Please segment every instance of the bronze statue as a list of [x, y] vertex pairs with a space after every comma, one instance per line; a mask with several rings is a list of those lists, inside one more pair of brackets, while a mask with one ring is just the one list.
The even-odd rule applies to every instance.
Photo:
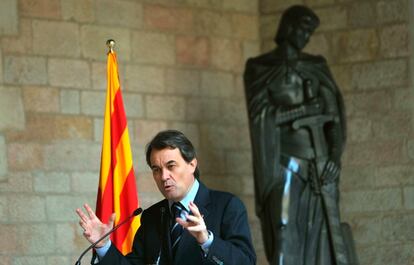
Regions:
[[345, 110], [341, 94], [331, 75], [325, 59], [321, 56], [310, 55], [302, 52], [310, 37], [319, 24], [319, 18], [312, 10], [304, 6], [293, 6], [284, 12], [275, 39], [278, 47], [265, 54], [248, 60], [244, 76], [246, 97], [248, 109], [254, 168], [256, 208], [261, 223], [267, 259], [271, 265], [337, 265], [357, 263], [349, 227], [340, 223], [338, 200], [339, 194], [338, 187], [341, 164], [340, 163], [346, 140]]

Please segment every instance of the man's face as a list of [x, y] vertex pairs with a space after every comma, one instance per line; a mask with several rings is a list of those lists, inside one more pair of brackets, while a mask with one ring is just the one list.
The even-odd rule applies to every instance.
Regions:
[[161, 150], [153, 149], [150, 156], [151, 167], [154, 179], [160, 191], [168, 200], [179, 201], [183, 199], [192, 185], [195, 179], [194, 174], [197, 164], [196, 158], [189, 162], [186, 162], [183, 158], [178, 148], [172, 149], [166, 148]]

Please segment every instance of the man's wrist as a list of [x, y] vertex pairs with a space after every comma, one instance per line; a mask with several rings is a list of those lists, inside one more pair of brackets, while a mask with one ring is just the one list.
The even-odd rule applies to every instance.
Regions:
[[107, 241], [104, 246], [99, 247], [95, 247], [95, 250], [99, 258], [100, 258], [104, 257], [107, 252], [111, 246], [111, 240], [107, 240]]
[[208, 237], [206, 241], [202, 244], [199, 244], [201, 248], [205, 255], [206, 257], [208, 253], [211, 245], [214, 239], [214, 234], [210, 231], [208, 229]]

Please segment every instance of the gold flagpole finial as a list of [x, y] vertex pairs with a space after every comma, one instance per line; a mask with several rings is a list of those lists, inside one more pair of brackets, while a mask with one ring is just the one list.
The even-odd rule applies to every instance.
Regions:
[[106, 45], [108, 46], [109, 50], [109, 52], [113, 53], [114, 51], [115, 41], [113, 39], [109, 39], [108, 41], [107, 39]]

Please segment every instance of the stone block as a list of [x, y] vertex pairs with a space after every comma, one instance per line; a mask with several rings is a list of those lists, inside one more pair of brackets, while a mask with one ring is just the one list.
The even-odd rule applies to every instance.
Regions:
[[403, 188], [403, 192], [404, 198], [403, 197], [404, 203], [404, 208], [409, 210], [413, 210], [414, 208], [414, 186], [407, 186]]
[[[79, 231], [77, 230], [82, 230], [80, 226], [78, 224], [66, 223], [58, 223], [56, 226], [56, 231], [55, 229], [56, 236], [56, 240], [54, 248], [55, 248], [55, 255], [56, 253], [65, 254], [71, 254], [76, 251], [75, 246], [75, 236]], [[70, 212], [74, 212], [74, 209], [70, 209], [73, 210]]]
[[[143, 192], [149, 193], [147, 192], [155, 193], [159, 193], [159, 191], [155, 182], [153, 178], [152, 173], [140, 173], [136, 175], [137, 179], [136, 181], [137, 183], [137, 187], [139, 190], [139, 194], [141, 194]], [[137, 165], [137, 167], [144, 167], [147, 165]]]
[[32, 53], [32, 24], [31, 20], [23, 18], [19, 18], [19, 27], [18, 32], [20, 33], [16, 36], [3, 37], [1, 41], [2, 45], [2, 51], [6, 53], [21, 53], [19, 54], [28, 53]]
[[23, 0], [19, 0], [19, 12], [21, 16], [26, 17], [44, 18], [59, 19], [61, 16], [60, 4], [62, 2], [58, 0], [41, 0], [31, 1]]
[[384, 244], [364, 245], [358, 248], [358, 255], [360, 264], [380, 265], [385, 264], [409, 264], [413, 261], [413, 256], [412, 249], [414, 246], [412, 243], [390, 242], [385, 242]]
[[[200, 125], [200, 134], [201, 144], [200, 142], [201, 147], [197, 151], [197, 156], [198, 163], [203, 181], [207, 181], [211, 177], [208, 175], [216, 175], [216, 176], [224, 174], [225, 168], [225, 151], [215, 148], [211, 148], [206, 145], [203, 137], [203, 130]], [[213, 183], [205, 183], [209, 185]], [[210, 182], [215, 182], [214, 180]], [[217, 185], [221, 183], [216, 183]]]
[[17, 35], [18, 33], [18, 26], [19, 22], [18, 11], [18, 5], [17, 0], [4, 0], [0, 2], [0, 35]]
[[258, 56], [260, 53], [260, 42], [256, 41], [244, 41], [243, 44], [243, 62], [245, 62], [250, 58]]
[[222, 103], [222, 110], [221, 119], [224, 123], [229, 124], [234, 124], [243, 125], [247, 126], [248, 120], [247, 109], [245, 101], [243, 101], [239, 99], [233, 100], [235, 99], [231, 99]]
[[82, 60], [55, 59], [50, 59], [48, 69], [49, 81], [51, 85], [56, 86], [73, 88], [86, 89], [90, 88], [90, 69], [88, 63]]
[[45, 199], [43, 197], [35, 195], [11, 194], [7, 197], [7, 201], [9, 209], [9, 220], [12, 222], [42, 222], [46, 221], [45, 203]]
[[393, 103], [393, 107], [397, 110], [413, 110], [413, 107], [411, 103], [414, 97], [414, 92], [410, 89], [403, 88], [401, 89], [395, 89], [393, 92], [394, 95], [392, 105]]
[[101, 144], [88, 141], [78, 141], [57, 141], [52, 144], [47, 145], [44, 149], [44, 153], [43, 153], [45, 164], [44, 169], [53, 171], [64, 170], [70, 171], [99, 170], [101, 149]]
[[8, 151], [8, 163], [9, 169], [14, 170], [28, 170], [39, 169], [43, 167], [43, 152], [42, 154], [43, 149], [40, 144], [32, 143], [9, 143], [7, 151]]
[[[0, 221], [1, 223], [5, 223], [7, 222], [9, 217], [8, 210], [7, 199], [6, 195], [0, 195]], [[3, 187], [3, 183], [4, 183], [3, 181], [0, 185], [0, 187]]]
[[222, 7], [224, 10], [235, 11], [240, 12], [257, 14], [259, 10], [259, 1], [243, 0], [223, 0], [222, 3]]
[[124, 107], [127, 119], [128, 118], [142, 118], [144, 115], [144, 104], [142, 95], [130, 93], [124, 93], [123, 95]]
[[378, 119], [374, 119], [372, 125], [373, 130], [375, 139], [397, 139], [406, 137], [410, 132], [412, 125], [411, 123], [412, 117], [411, 113], [405, 112], [393, 112], [385, 115], [381, 115]]
[[137, 2], [133, 2], [123, 1], [119, 2], [109, 1], [100, 1], [98, 5], [95, 5], [95, 16], [98, 23], [102, 25], [111, 25], [130, 28], [141, 28], [143, 25], [143, 8], [141, 3]]
[[345, 104], [347, 111], [348, 115], [356, 115], [361, 117], [367, 120], [368, 118], [368, 114], [378, 114], [380, 113], [385, 114], [392, 110], [392, 97], [388, 91], [369, 91], [371, 92], [357, 93], [351, 94], [345, 97]]
[[48, 220], [54, 222], [59, 222], [78, 221], [78, 218], [74, 211], [78, 208], [82, 207], [86, 202], [91, 206], [95, 205], [96, 196], [91, 196], [89, 197], [77, 195], [76, 196], [64, 195], [50, 195], [46, 197], [46, 209]]
[[216, 11], [208, 10], [201, 10], [194, 19], [194, 29], [196, 34], [199, 35], [209, 37], [213, 36], [228, 37], [232, 35], [232, 31], [233, 29], [231, 17], [228, 14]]
[[397, 60], [383, 61], [378, 61], [371, 63], [355, 64], [352, 68], [352, 72], [351, 83], [353, 88], [360, 90], [373, 90], [383, 88], [401, 86], [406, 86], [408, 82], [408, 64], [407, 60], [403, 59], [395, 59]]
[[61, 1], [61, 8], [62, 16], [64, 20], [69, 20], [79, 22], [93, 22], [95, 16], [94, 1], [92, 0], [74, 0], [72, 1]]
[[69, 173], [57, 172], [52, 172], [34, 171], [33, 174], [34, 187], [34, 191], [38, 193], [50, 192], [55, 193], [67, 193], [71, 191], [70, 186], [71, 181]]
[[376, 179], [375, 185], [379, 187], [383, 187], [388, 186], [388, 187], [397, 186], [401, 186], [414, 185], [414, 178], [411, 177], [414, 175], [414, 168], [408, 165], [394, 165], [386, 167], [380, 167], [375, 170], [375, 181]]
[[141, 146], [145, 146], [159, 131], [167, 129], [167, 123], [163, 121], [140, 120], [139, 120], [136, 121], [130, 124], [130, 129], [131, 133], [134, 137], [134, 141], [135, 141]]
[[381, 214], [371, 214], [367, 216], [359, 216], [354, 218], [348, 223], [351, 225], [354, 238], [354, 241], [358, 243], [359, 245], [362, 244], [366, 245], [370, 244], [374, 244], [383, 240], [383, 235], [382, 237], [384, 227], [383, 226], [383, 220], [384, 216]]
[[164, 30], [175, 32], [191, 32], [194, 24], [193, 21], [194, 17], [193, 10], [186, 8], [182, 8], [166, 7], [158, 5], [149, 5], [145, 5], [144, 10], [145, 26], [151, 29]]
[[59, 96], [59, 90], [51, 87], [33, 86], [28, 86], [23, 88], [23, 97], [24, 107], [26, 111], [39, 112], [55, 112], [53, 113], [59, 112], [60, 106], [59, 101], [60, 103]]
[[259, 23], [260, 35], [263, 40], [272, 40], [275, 38], [277, 30], [279, 26], [281, 15], [280, 13], [276, 14], [271, 13], [273, 14], [264, 14], [259, 17]]
[[180, 69], [167, 69], [166, 74], [166, 91], [171, 94], [178, 95], [198, 95], [200, 87], [200, 75], [199, 71], [194, 70]]
[[319, 6], [330, 5], [334, 3], [336, 1], [334, 0], [306, 0], [306, 4], [311, 7], [315, 7]]
[[376, 4], [376, 9], [377, 13], [378, 23], [383, 24], [393, 23], [398, 22], [407, 22], [409, 17], [409, 11], [411, 7], [410, 5], [407, 1], [403, 0], [387, 1], [383, 0], [381, 1], [377, 1]]
[[[369, 164], [370, 165], [385, 166], [383, 165], [389, 166], [393, 164], [400, 163], [408, 162], [404, 150], [403, 146], [405, 146], [402, 141], [403, 140], [397, 139], [399, 140], [390, 140], [374, 141], [355, 144], [349, 144], [347, 147], [346, 162], [351, 166], [360, 166]], [[388, 152], [384, 152], [385, 149]]]
[[378, 189], [374, 191], [370, 190], [358, 191], [343, 192], [341, 196], [341, 208], [344, 212], [355, 213], [359, 213], [380, 212], [384, 212], [394, 210], [399, 210], [403, 209], [403, 205], [402, 198], [401, 189], [397, 188], [390, 188], [386, 189]]
[[103, 133], [104, 119], [102, 118], [94, 118], [94, 141], [101, 143], [103, 139]]
[[354, 119], [349, 119], [347, 122], [347, 134], [348, 141], [355, 143], [362, 142], [370, 140], [373, 136], [373, 125], [371, 120], [367, 120], [366, 118], [352, 118]]
[[190, 121], [198, 121], [202, 122], [215, 121], [220, 120], [222, 111], [221, 101], [214, 98], [208, 99], [210, 98], [194, 98], [187, 99], [186, 112], [186, 119]]
[[351, 66], [347, 65], [334, 65], [330, 67], [333, 77], [341, 91], [346, 92], [350, 91], [352, 90], [351, 79], [352, 73], [351, 69], [352, 70]]
[[375, 4], [376, 3], [367, 1], [365, 2], [356, 2], [352, 3], [349, 7], [349, 24], [353, 27], [357, 28], [368, 27], [374, 27], [377, 21], [378, 21], [376, 15]]
[[27, 117], [27, 126], [25, 131], [19, 132], [13, 132], [9, 134], [9, 139], [13, 141], [43, 141], [48, 142], [61, 139], [92, 139], [93, 135], [92, 120], [86, 117], [77, 116], [47, 115], [29, 113]]
[[4, 75], [4, 80], [6, 83], [22, 85], [20, 84], [29, 84], [33, 85], [38, 84], [42, 85], [47, 83], [47, 79], [46, 62], [45, 58], [36, 57], [16, 56], [4, 56], [4, 69], [3, 67]]
[[396, 25], [385, 27], [380, 30], [380, 41], [381, 45], [380, 50], [382, 56], [390, 58], [405, 56], [409, 56], [409, 44], [410, 40], [409, 33], [409, 29], [407, 28], [407, 24], [399, 24], [401, 25]]
[[158, 64], [165, 65], [173, 65], [175, 62], [175, 40], [173, 35], [166, 34], [153, 32], [140, 32], [136, 31], [132, 33], [132, 45], [134, 48], [132, 52], [132, 57], [135, 62], [144, 63]]
[[[233, 30], [232, 35], [234, 37], [246, 40], [259, 40], [259, 20], [257, 16], [255, 15], [237, 14], [233, 14], [231, 17]], [[250, 1], [253, 2], [255, 1]]]
[[239, 72], [243, 70], [242, 54], [242, 50], [241, 43], [238, 41], [227, 39], [222, 38], [222, 39], [215, 38], [211, 40], [211, 66], [217, 69], [226, 71]]
[[99, 178], [100, 178], [98, 169], [94, 171], [84, 172], [73, 172], [71, 175], [71, 191], [77, 193], [84, 193], [82, 194], [89, 193], [96, 194], [98, 185], [99, 183]]
[[3, 135], [0, 135], [0, 181], [7, 179], [8, 167], [7, 162], [7, 158], [6, 143]]
[[[69, 264], [74, 261], [73, 260], [77, 259], [77, 256], [76, 258], [72, 258], [67, 256], [48, 256], [46, 257], [47, 261], [46, 265], [64, 264]], [[92, 259], [87, 257], [89, 256], [87, 255], [83, 257], [85, 258], [83, 259], [87, 260], [91, 260]]]
[[2, 224], [4, 223], [0, 224], [0, 235], [3, 240], [0, 240], [0, 255], [4, 254], [7, 255], [15, 254], [19, 253], [20, 249], [20, 247], [18, 244], [17, 236], [18, 230], [17, 226], [13, 224]]
[[345, 7], [341, 6], [337, 6], [327, 7], [315, 9], [315, 13], [319, 16], [321, 23], [319, 29], [318, 27], [318, 31], [323, 31], [338, 30], [346, 28], [348, 19], [347, 16], [347, 10]]
[[30, 224], [28, 225], [23, 225], [19, 226], [18, 239], [22, 247], [21, 252], [26, 255], [41, 255], [50, 254], [54, 253], [55, 249], [55, 232], [51, 224]]
[[59, 56], [74, 57], [78, 57], [80, 54], [80, 40], [79, 27], [76, 23], [63, 22], [47, 21], [35, 20], [32, 22], [33, 34], [33, 52], [40, 55]]
[[174, 129], [183, 132], [192, 143], [194, 146], [196, 150], [197, 150], [200, 145], [200, 134], [199, 127], [197, 123], [181, 122], [171, 122], [168, 127], [172, 129]]
[[21, 94], [19, 89], [15, 87], [4, 87], [0, 86], [0, 95], [1, 93], [0, 102], [0, 131], [5, 130], [17, 130], [25, 128], [25, 117], [22, 100]]
[[372, 29], [361, 29], [347, 32], [341, 32], [337, 34], [334, 34], [332, 42], [333, 52], [338, 62], [350, 62], [367, 61], [375, 59], [377, 55], [379, 48], [379, 40], [376, 31]]
[[11, 265], [23, 265], [27, 264], [34, 265], [44, 265], [46, 261], [46, 258], [43, 256], [14, 256]]
[[61, 103], [60, 111], [65, 114], [79, 114], [80, 112], [80, 95], [79, 91], [73, 90], [61, 90], [60, 93], [60, 105]]
[[176, 36], [176, 57], [177, 63], [187, 65], [192, 65], [202, 67], [208, 66], [210, 62], [210, 43], [207, 37], [199, 36]]
[[183, 97], [173, 96], [168, 97], [160, 96], [146, 96], [145, 100], [146, 108], [146, 114], [147, 118], [153, 119], [172, 120], [185, 120], [185, 100]]
[[344, 163], [340, 178], [340, 188], [341, 192], [353, 191], [371, 189], [369, 188], [377, 187], [376, 182], [375, 168], [371, 166], [361, 165], [363, 166], [349, 166]]
[[267, 0], [263, 0], [261, 1], [260, 2], [260, 11], [263, 13], [272, 13], [276, 11], [283, 11], [289, 7], [293, 5], [300, 4], [304, 4], [304, 0], [289, 0], [281, 1]]
[[382, 229], [383, 239], [388, 242], [397, 242], [395, 241], [403, 242], [412, 241], [414, 238], [414, 230], [411, 228], [414, 221], [414, 215], [409, 213], [399, 214], [384, 216], [382, 220]]
[[32, 176], [30, 172], [9, 172], [7, 176], [7, 181], [1, 182], [0, 183], [0, 192], [4, 193], [9, 192], [21, 193], [24, 192], [32, 192], [33, 190], [33, 183]]
[[315, 55], [321, 55], [328, 61], [332, 61], [332, 51], [330, 47], [329, 41], [326, 34], [316, 34], [311, 37], [310, 41], [306, 47], [305, 48], [304, 52], [309, 53]]
[[252, 179], [253, 177], [252, 154], [250, 150], [239, 150], [237, 151], [230, 151], [226, 152], [225, 157], [226, 168], [228, 173], [236, 175], [240, 175], [251, 176]]
[[142, 92], [155, 93], [163, 93], [165, 90], [165, 70], [159, 67], [150, 66], [134, 65], [127, 65], [125, 75], [125, 87], [124, 85], [126, 91]]
[[106, 61], [108, 49], [105, 42], [109, 39], [113, 39], [117, 42], [115, 48], [119, 62], [130, 61], [131, 58], [130, 31], [124, 28], [90, 25], [82, 25], [80, 31], [81, 29], [81, 48], [82, 54], [85, 58], [98, 60], [99, 61]]
[[[107, 65], [106, 63], [98, 62], [92, 62], [91, 66], [92, 66], [91, 74], [92, 84], [92, 89], [106, 91], [107, 89]], [[121, 88], [123, 88], [123, 82], [121, 82]]]
[[204, 97], [210, 97], [229, 98], [233, 96], [235, 92], [235, 88], [234, 79], [233, 75], [229, 73], [221, 72], [203, 71], [201, 74], [201, 87], [200, 94]]
[[226, 149], [236, 149], [244, 148], [250, 145], [250, 140], [249, 135], [248, 128], [242, 128], [239, 126], [233, 126], [217, 124], [203, 124], [200, 126], [201, 138], [200, 136], [202, 147], [207, 146], [213, 149], [217, 149], [221, 150]]
[[101, 92], [81, 91], [81, 113], [88, 115], [98, 116], [103, 117], [105, 108], [106, 100], [106, 92], [103, 91]]

